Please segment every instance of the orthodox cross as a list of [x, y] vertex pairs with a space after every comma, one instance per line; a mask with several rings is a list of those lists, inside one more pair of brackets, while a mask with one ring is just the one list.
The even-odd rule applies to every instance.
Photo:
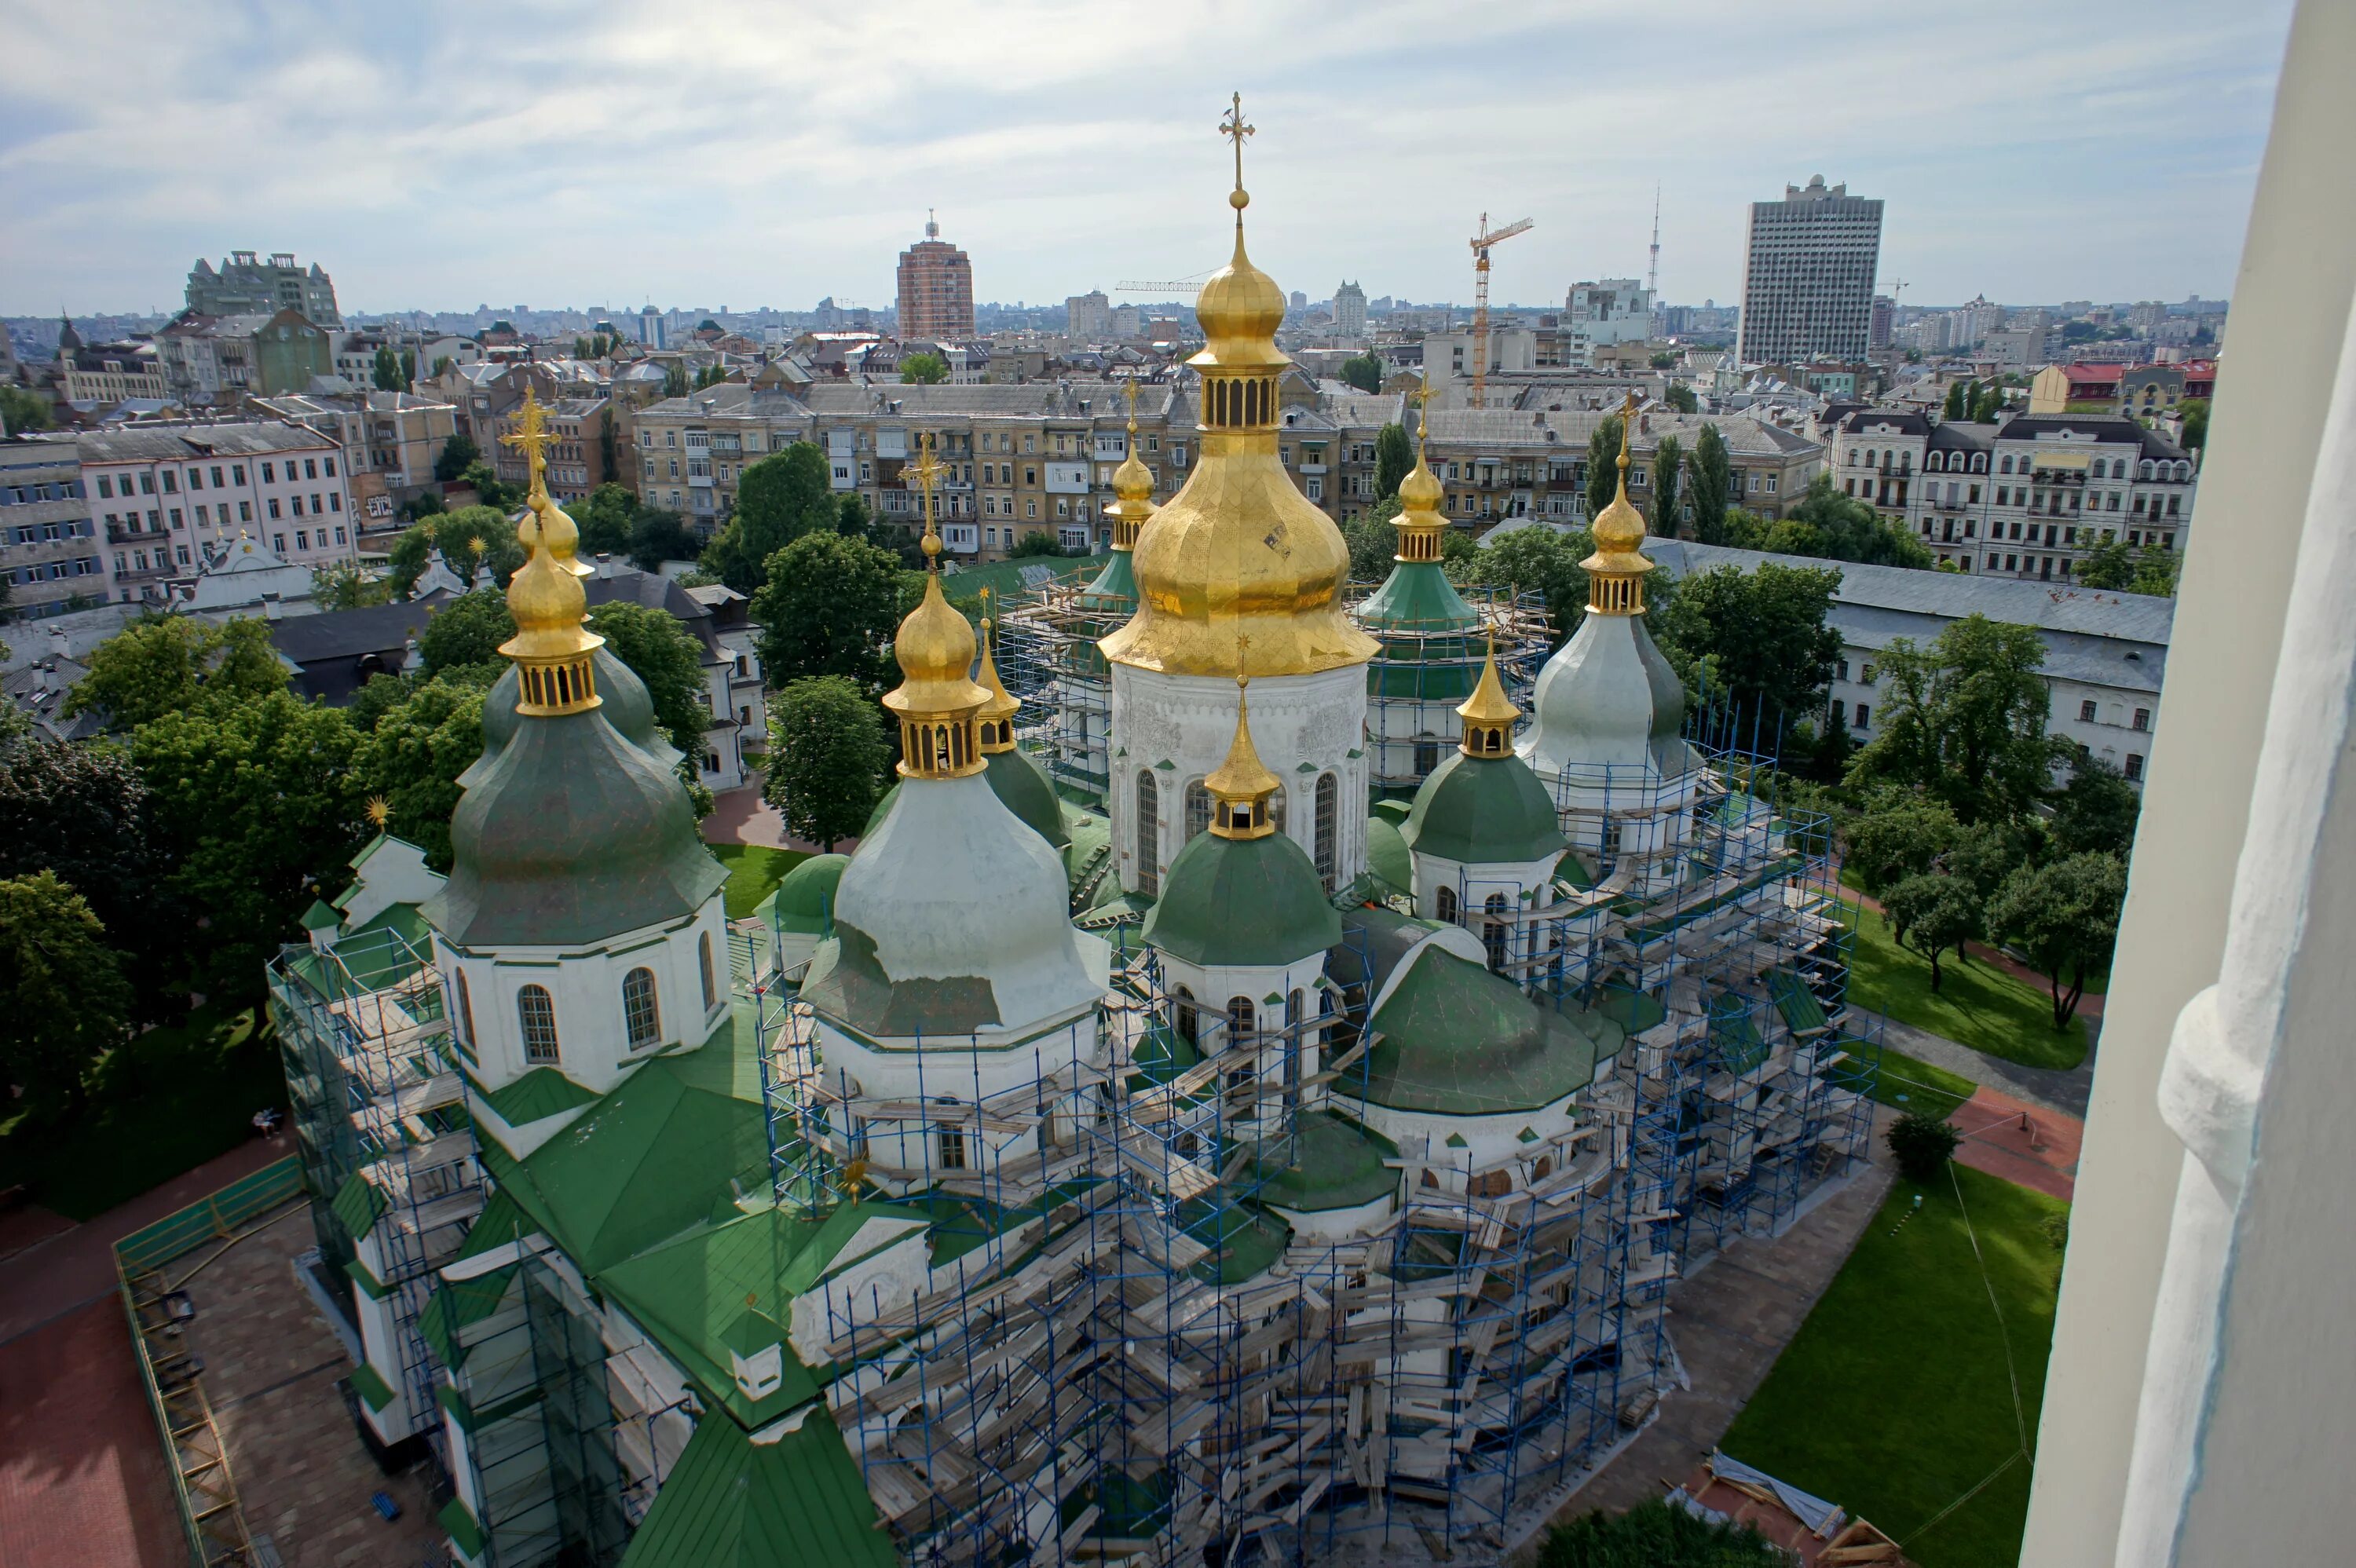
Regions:
[[921, 493], [927, 556], [936, 555], [938, 548], [935, 517], [935, 487], [945, 468], [937, 459], [935, 436], [930, 431], [921, 434], [918, 458], [909, 468], [917, 481]]
[[539, 404], [533, 389], [528, 385], [525, 398], [518, 416], [518, 429], [498, 437], [502, 444], [522, 451], [527, 454], [531, 486], [536, 489], [542, 488], [545, 464], [544, 448], [554, 439], [547, 428], [542, 406]]
[[1255, 127], [1244, 121], [1240, 108], [1240, 91], [1233, 95], [1230, 109], [1218, 126], [1220, 133], [1233, 143], [1235, 151], [1236, 188], [1239, 193], [1243, 188], [1241, 175], [1241, 152], [1245, 139], [1255, 133]]

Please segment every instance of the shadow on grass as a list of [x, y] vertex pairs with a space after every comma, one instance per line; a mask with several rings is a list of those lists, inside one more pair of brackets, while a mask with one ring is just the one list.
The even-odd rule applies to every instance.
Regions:
[[254, 1136], [251, 1118], [257, 1110], [286, 1105], [284, 1071], [273, 1033], [253, 1007], [230, 1012], [209, 1005], [193, 1011], [182, 1024], [153, 1029], [103, 1060], [93, 1072], [91, 1097], [80, 1112], [54, 1116], [26, 1109], [0, 1125], [0, 1188], [23, 1184], [31, 1200], [74, 1220], [88, 1220]]
[[2049, 995], [1985, 964], [1943, 959], [1941, 988], [1932, 991], [1928, 959], [1897, 944], [1883, 917], [1869, 911], [1843, 915], [1854, 932], [1849, 1001], [1985, 1053], [2032, 1068], [2068, 1070], [2079, 1066], [2085, 1055], [2084, 1022], [2074, 1016], [2062, 1031], [2053, 1029]]

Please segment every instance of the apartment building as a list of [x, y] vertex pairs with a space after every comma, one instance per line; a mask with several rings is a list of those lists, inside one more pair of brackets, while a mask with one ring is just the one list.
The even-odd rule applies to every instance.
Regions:
[[1783, 200], [1751, 204], [1745, 258], [1745, 290], [1740, 315], [1739, 357], [1745, 363], [1783, 362], [1828, 356], [1852, 360], [1865, 359], [1870, 341], [1873, 292], [1883, 213], [1880, 199], [1849, 196], [1844, 184], [1828, 186], [1816, 175], [1804, 187], [1788, 186]]
[[2048, 366], [2032, 379], [2028, 411], [2036, 414], [2100, 411], [2151, 418], [2174, 413], [2184, 400], [2213, 398], [2217, 368], [2212, 361], [2192, 361], [2180, 364], [2130, 366], [2113, 363], [2077, 362]]
[[[1529, 518], [1566, 528], [1585, 522], [1588, 447], [1595, 428], [1612, 414], [1609, 409], [1577, 408], [1537, 410], [1430, 410], [1428, 458], [1446, 490], [1441, 512], [1460, 526], [1482, 534], [1509, 519]], [[1826, 458], [1823, 443], [1751, 415], [1686, 415], [1641, 410], [1630, 436], [1629, 496], [1651, 518], [1654, 513], [1651, 465], [1663, 439], [1674, 435], [1689, 455], [1704, 425], [1716, 425], [1726, 444], [1733, 475], [1731, 503], [1767, 517], [1778, 517], [1802, 496]], [[1690, 523], [1689, 491], [1676, 526]]]
[[1655, 294], [1632, 278], [1576, 283], [1567, 292], [1565, 308], [1558, 325], [1558, 364], [1573, 367], [1593, 366], [1597, 349], [1651, 339]]
[[[545, 479], [550, 491], [562, 503], [580, 502], [613, 476], [606, 464], [615, 410], [607, 396], [551, 396], [545, 388], [536, 394], [543, 402], [548, 429], [555, 438], [546, 450]], [[529, 476], [515, 450], [498, 440], [515, 430], [520, 405], [520, 387], [540, 379], [528, 373], [540, 366], [511, 368], [528, 374], [512, 378], [519, 390], [518, 400], [490, 425], [490, 443], [477, 442], [487, 453], [495, 450], [500, 454], [498, 472], [506, 480], [511, 466], [518, 477], [510, 482], [528, 485]], [[554, 383], [560, 388], [569, 383], [559, 378]]]
[[287, 564], [316, 568], [350, 560], [356, 553], [357, 522], [338, 443], [306, 425], [280, 421], [208, 424], [154, 424], [75, 436], [91, 515], [103, 522], [108, 597], [124, 603], [163, 600], [166, 582], [194, 574], [204, 557], [244, 536], [261, 539]]
[[78, 449], [70, 439], [12, 437], [0, 441], [0, 583], [6, 584], [5, 607], [9, 614], [27, 620], [46, 618], [108, 597], [105, 566], [90, 513]]
[[926, 337], [970, 338], [976, 333], [971, 261], [966, 251], [941, 239], [939, 227], [929, 212], [923, 240], [900, 254], [897, 274], [897, 328], [903, 338]]
[[1367, 335], [1367, 300], [1362, 286], [1355, 281], [1345, 281], [1337, 286], [1333, 298], [1333, 334], [1338, 338], [1352, 342], [1363, 340]]
[[128, 399], [164, 400], [170, 389], [155, 347], [150, 343], [118, 342], [87, 346], [69, 320], [61, 320], [56, 370], [59, 400], [69, 403], [112, 405]]
[[1407, 400], [1404, 394], [1320, 391], [1312, 401], [1286, 399], [1280, 421], [1279, 454], [1304, 494], [1339, 521], [1351, 520], [1377, 502], [1377, 444], [1381, 429], [1387, 424], [1407, 425]]
[[395, 392], [375, 392], [249, 399], [248, 410], [264, 417], [299, 422], [333, 438], [342, 450], [363, 549], [382, 548], [407, 525], [396, 513], [401, 502], [434, 483], [434, 465], [456, 428], [457, 410], [441, 399]]
[[185, 298], [189, 311], [213, 316], [259, 314], [268, 316], [290, 308], [324, 327], [339, 328], [343, 324], [330, 279], [316, 262], [305, 271], [290, 252], [273, 252], [265, 263], [255, 251], [236, 251], [217, 269], [200, 257], [187, 277]]
[[156, 335], [154, 346], [171, 395], [188, 408], [234, 406], [241, 397], [308, 393], [316, 379], [338, 375], [336, 350], [337, 334], [320, 326], [292, 308], [266, 315], [254, 313], [219, 316], [184, 311]]
[[1997, 426], [1935, 421], [1918, 412], [1869, 408], [1848, 414], [1835, 427], [1831, 466], [1843, 493], [1866, 500], [1962, 571], [2069, 581], [2092, 549], [2117, 539], [2137, 549], [2179, 549], [2192, 512], [2196, 471], [2189, 453], [2129, 418], [2100, 414], [2020, 415]]

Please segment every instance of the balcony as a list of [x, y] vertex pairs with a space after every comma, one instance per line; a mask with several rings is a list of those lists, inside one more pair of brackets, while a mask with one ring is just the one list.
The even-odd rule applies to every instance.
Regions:
[[144, 545], [153, 541], [159, 541], [166, 537], [163, 529], [149, 530], [125, 528], [119, 525], [108, 525], [104, 530], [109, 543]]

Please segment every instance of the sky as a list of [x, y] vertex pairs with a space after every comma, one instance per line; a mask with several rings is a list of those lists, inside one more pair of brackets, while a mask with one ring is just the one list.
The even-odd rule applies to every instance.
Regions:
[[1644, 275], [1657, 186], [1664, 299], [1737, 301], [1748, 207], [1815, 174], [1886, 201], [1880, 284], [1906, 304], [2229, 295], [2289, 23], [2290, 0], [1989, 0], [1962, 7], [1816, 0], [1306, 5], [1267, 0], [937, 5], [508, 0], [0, 0], [0, 314], [175, 309], [195, 259], [286, 249], [329, 270], [345, 310], [679, 306], [808, 309], [820, 297], [889, 305], [897, 255], [937, 208], [943, 235], [972, 255], [977, 299], [1040, 304], [1144, 280], [1190, 279], [1226, 259], [1232, 155], [1215, 128], [1232, 91], [1243, 93], [1251, 254], [1282, 285], [1323, 299], [1345, 277], [1376, 296], [1469, 302], [1474, 226], [1531, 217], [1536, 228], [1494, 250], [1494, 298], [1556, 306], [1574, 281]]

